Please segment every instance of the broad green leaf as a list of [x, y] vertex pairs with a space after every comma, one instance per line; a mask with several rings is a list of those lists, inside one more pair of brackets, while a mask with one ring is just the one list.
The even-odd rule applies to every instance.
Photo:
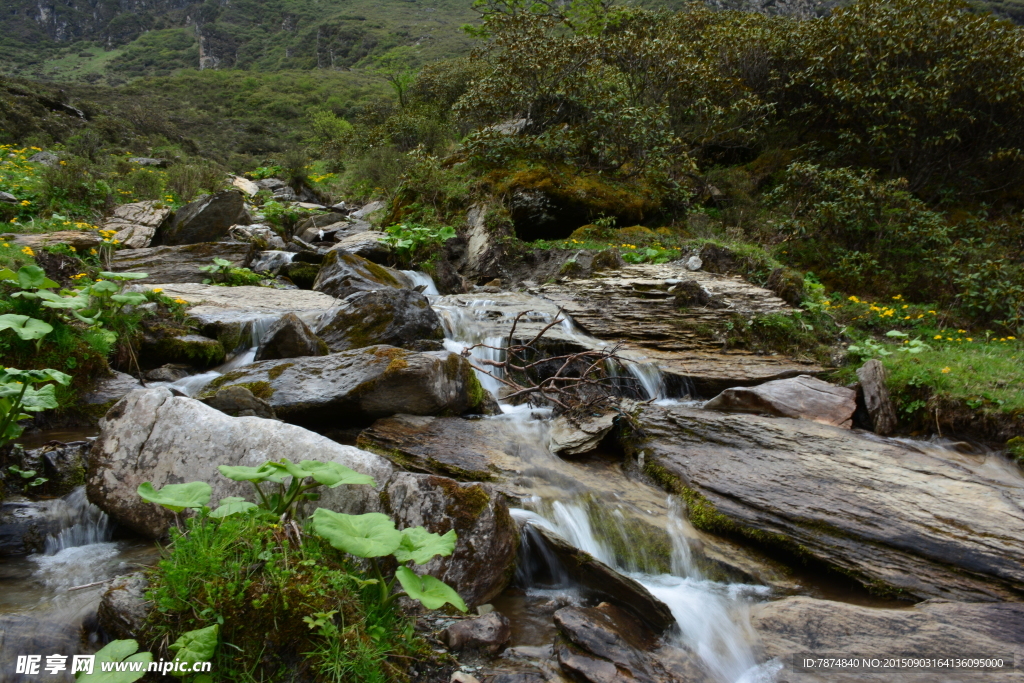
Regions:
[[220, 499], [219, 507], [208, 514], [212, 518], [222, 518], [246, 511], [258, 507], [254, 503], [246, 501], [242, 498], [238, 497], [227, 497]]
[[26, 265], [19, 269], [17, 276], [20, 287], [24, 289], [37, 289], [41, 288], [45, 289], [58, 287], [59, 284], [47, 278], [43, 269], [37, 266], [31, 265]]
[[282, 472], [279, 468], [274, 466], [270, 462], [259, 467], [237, 466], [219, 466], [218, 469], [223, 476], [235, 481], [246, 481], [250, 482], [269, 481], [277, 483], [282, 483], [283, 479]]
[[126, 272], [120, 273], [108, 272], [104, 271], [99, 273], [99, 277], [111, 280], [129, 280], [142, 279], [148, 277], [148, 273]]
[[45, 410], [52, 410], [59, 407], [59, 403], [56, 397], [54, 385], [49, 384], [37, 389], [34, 387], [29, 387], [22, 398], [20, 406], [21, 410], [32, 412], [39, 412]]
[[213, 260], [216, 265], [222, 267], [230, 267], [234, 265], [231, 261], [217, 257], [216, 256]]
[[451, 604], [461, 611], [466, 612], [468, 607], [456, 591], [443, 582], [429, 575], [419, 576], [407, 567], [402, 566], [398, 568], [395, 575], [410, 598], [417, 600], [428, 609], [438, 609], [445, 604]]
[[369, 513], [361, 515], [349, 515], [338, 513], [318, 507], [313, 516], [313, 526], [315, 531], [337, 549], [344, 551], [361, 558], [368, 558], [384, 556], [392, 553], [399, 547], [402, 537], [389, 516], [379, 513]]
[[423, 527], [410, 527], [402, 530], [402, 540], [399, 548], [394, 551], [394, 555], [399, 562], [413, 561], [416, 565], [423, 565], [437, 555], [448, 556], [453, 552], [457, 539], [457, 535], [454, 529], [449, 531], [443, 536], [429, 532]]
[[277, 462], [268, 463], [284, 469], [289, 474], [298, 479], [303, 479], [312, 475], [312, 472], [309, 471], [295, 463], [291, 462], [288, 458], [283, 458]]
[[117, 284], [108, 280], [100, 280], [95, 282], [88, 287], [90, 293], [102, 295], [112, 294], [118, 292], [120, 288]]
[[79, 672], [76, 676], [76, 680], [88, 683], [133, 683], [146, 675], [147, 666], [142, 666], [140, 671], [117, 671], [103, 672], [102, 662], [141, 662], [147, 665], [152, 661], [152, 654], [148, 652], [137, 653], [138, 643], [134, 640], [114, 640], [96, 653], [93, 672], [89, 673]]
[[14, 314], [0, 315], [0, 330], [9, 329], [13, 330], [19, 338], [26, 341], [40, 339], [53, 331], [53, 327], [44, 321], [27, 316]]
[[[187, 632], [181, 635], [174, 643], [169, 646], [170, 650], [176, 653], [174, 661], [192, 664], [209, 661], [213, 656], [218, 645], [219, 625], [215, 624], [208, 627]], [[175, 672], [175, 676], [184, 676], [184, 673]]]
[[145, 482], [139, 485], [137, 492], [144, 501], [160, 505], [174, 512], [179, 512], [187, 508], [201, 508], [209, 502], [212, 492], [210, 485], [203, 482], [193, 482], [182, 484], [170, 484], [157, 491], [150, 482]]
[[14, 272], [7, 268], [2, 268], [4, 269], [0, 269], [0, 281], [16, 281], [18, 280], [17, 276]]
[[905, 333], [898, 330], [891, 330], [885, 333], [887, 337], [893, 337], [904, 338], [909, 336]]
[[366, 485], [375, 486], [375, 481], [372, 477], [357, 472], [340, 464], [331, 462], [327, 463], [309, 460], [305, 460], [300, 462], [300, 467], [307, 472], [320, 484], [333, 488], [344, 484], [353, 485]]

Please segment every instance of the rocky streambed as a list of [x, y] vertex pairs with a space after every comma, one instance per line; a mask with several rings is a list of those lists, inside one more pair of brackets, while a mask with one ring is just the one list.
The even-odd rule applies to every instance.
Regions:
[[[800, 665], [803, 656], [997, 656], [1012, 659], [1024, 638], [1022, 555], [1024, 551], [1024, 478], [1002, 455], [965, 444], [894, 439], [853, 428], [858, 392], [812, 379], [819, 368], [805, 361], [725, 352], [677, 333], [688, 325], [665, 302], [696, 287], [716, 306], [691, 307], [690, 317], [785, 308], [784, 301], [735, 279], [673, 266], [630, 267], [621, 273], [510, 292], [493, 289], [441, 297], [423, 275], [393, 271], [337, 250], [321, 267], [313, 291], [211, 286], [173, 280], [152, 285], [190, 302], [197, 331], [225, 349], [229, 361], [220, 367], [156, 367], [146, 386], [123, 376], [98, 389], [93, 400], [105, 410], [98, 437], [81, 450], [84, 484], [57, 502], [5, 501], [0, 529], [6, 554], [0, 563], [9, 590], [0, 649], [6, 662], [38, 639], [74, 648], [84, 630], [94, 638], [131, 637], [147, 607], [139, 577], [77, 589], [134, 571], [174, 519], [168, 512], [139, 500], [136, 487], [202, 480], [214, 486], [213, 498], [249, 494], [245, 485], [217, 476], [217, 465], [254, 465], [283, 457], [337, 462], [374, 478], [376, 486], [330, 488], [317, 505], [345, 513], [385, 512], [403, 525], [459, 534], [456, 552], [421, 568], [453, 586], [479, 617], [424, 616], [425, 627], [461, 660], [452, 681], [495, 683], [646, 681], [1023, 680], [1022, 671], [816, 672]], [[496, 367], [510, 336], [529, 340], [554, 323], [538, 346], [548, 355], [605, 349], [625, 341], [616, 370], [623, 399], [597, 413], [554, 417], [550, 407], [507, 404]], [[709, 407], [704, 400], [731, 387]]]

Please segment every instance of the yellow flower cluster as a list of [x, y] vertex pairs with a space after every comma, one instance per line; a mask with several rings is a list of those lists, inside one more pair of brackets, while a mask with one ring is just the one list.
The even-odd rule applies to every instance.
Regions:
[[621, 247], [631, 249], [637, 249], [636, 245], [629, 244], [625, 244], [625, 243], [621, 245]]
[[35, 255], [34, 251], [27, 245], [20, 251], [24, 254], [30, 257], [34, 257]]
[[82, 278], [88, 277], [88, 273], [78, 273], [78, 274], [70, 276], [70, 279], [74, 280], [78, 280]]
[[180, 298], [176, 298], [172, 300], [174, 301], [173, 302], [180, 305], [184, 305], [188, 303], [189, 302], [185, 300]]

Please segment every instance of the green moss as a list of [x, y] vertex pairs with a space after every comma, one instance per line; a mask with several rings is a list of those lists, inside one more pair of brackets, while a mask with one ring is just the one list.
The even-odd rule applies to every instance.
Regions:
[[472, 410], [480, 409], [487, 404], [489, 398], [489, 394], [484, 388], [477, 377], [475, 373], [471, 370], [466, 378], [465, 382], [470, 404], [469, 409]]
[[1006, 442], [1006, 448], [1009, 456], [1019, 464], [1024, 465], [1024, 437], [1013, 437]]
[[294, 366], [294, 363], [284, 363], [271, 368], [268, 372], [268, 376], [270, 380], [275, 380], [280, 377], [282, 373], [290, 367]]
[[153, 347], [152, 353], [163, 362], [183, 362], [206, 367], [214, 366], [223, 363], [226, 356], [225, 347], [217, 340], [190, 340], [184, 337], [172, 336], [166, 336], [159, 340]]
[[255, 381], [251, 382], [238, 384], [237, 386], [242, 386], [250, 390], [251, 393], [257, 398], [265, 400], [270, 400], [274, 394], [276, 392], [268, 381]]
[[447, 498], [445, 512], [446, 516], [454, 520], [455, 529], [466, 529], [474, 526], [478, 518], [487, 508], [490, 502], [490, 495], [480, 485], [462, 486], [451, 479], [439, 477], [431, 477], [430, 484], [443, 490]]
[[246, 375], [246, 371], [236, 370], [222, 375], [212, 380], [196, 398], [201, 399], [209, 398], [216, 394], [217, 390], [226, 385], [230, 384]]

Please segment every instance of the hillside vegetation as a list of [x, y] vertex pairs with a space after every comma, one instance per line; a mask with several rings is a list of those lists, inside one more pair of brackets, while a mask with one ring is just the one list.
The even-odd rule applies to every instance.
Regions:
[[[945, 415], [984, 415], [984, 433], [1004, 438], [1020, 427], [1021, 339], [1024, 335], [1024, 35], [1018, 27], [954, 1], [863, 0], [816, 20], [709, 9], [699, 4], [672, 11], [579, 2], [569, 6], [517, 3], [483, 4], [473, 55], [428, 63], [416, 73], [396, 65], [372, 72], [210, 70], [137, 80], [122, 88], [70, 87], [61, 92], [11, 80], [2, 102], [3, 142], [58, 150], [78, 173], [73, 182], [51, 174], [1, 188], [31, 203], [3, 217], [17, 230], [38, 230], [53, 213], [93, 221], [117, 199], [164, 198], [171, 180], [136, 179], [120, 161], [126, 153], [166, 156], [181, 165], [277, 175], [333, 199], [388, 201], [383, 225], [401, 231], [463, 228], [470, 205], [488, 202], [487, 225], [512, 264], [537, 250], [581, 249], [619, 252], [627, 261], [668, 261], [711, 245], [733, 271], [775, 291], [805, 312], [799, 321], [719, 331], [725, 338], [770, 352], [786, 336], [835, 366], [840, 379], [866, 358], [879, 357], [893, 370], [894, 388], [906, 421], [926, 430], [939, 403]], [[438, 246], [418, 252], [413, 265], [436, 272], [455, 253]], [[61, 107], [64, 103], [81, 108], [85, 119]]]

